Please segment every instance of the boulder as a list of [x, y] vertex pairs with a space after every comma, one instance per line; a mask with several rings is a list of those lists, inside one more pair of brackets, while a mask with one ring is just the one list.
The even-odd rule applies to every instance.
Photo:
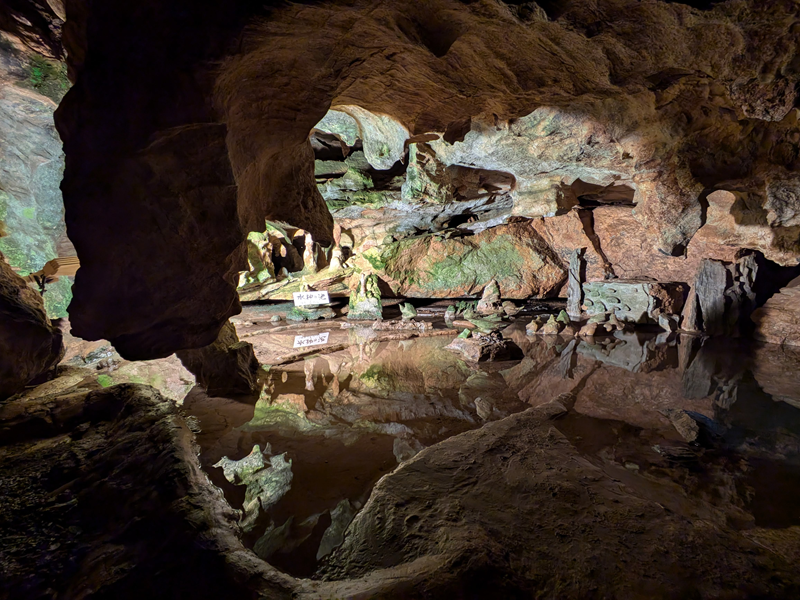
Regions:
[[186, 369], [195, 375], [198, 384], [204, 387], [209, 395], [228, 395], [249, 394], [256, 391], [259, 363], [255, 356], [252, 344], [240, 341], [233, 325], [227, 322], [214, 343], [204, 348], [180, 351], [176, 353]]
[[369, 259], [395, 294], [411, 297], [430, 297], [441, 298], [477, 295], [494, 279], [507, 299], [526, 299], [530, 297], [549, 297], [556, 294], [566, 279], [566, 270], [555, 255], [527, 222], [497, 226], [470, 237], [446, 237], [439, 235], [427, 235], [398, 241], [374, 253]]
[[11, 270], [10, 266], [5, 262], [4, 256], [0, 253], [0, 401], [22, 390], [25, 385], [45, 375], [57, 365], [64, 353], [64, 349], [61, 331], [49, 321], [45, 313], [41, 296], [27, 285], [24, 280]]
[[471, 337], [466, 338], [456, 337], [445, 349], [459, 354], [466, 360], [470, 362], [501, 361], [518, 359], [522, 357], [522, 353], [518, 346], [510, 340], [504, 340], [501, 334], [497, 333], [487, 334], [473, 333]]

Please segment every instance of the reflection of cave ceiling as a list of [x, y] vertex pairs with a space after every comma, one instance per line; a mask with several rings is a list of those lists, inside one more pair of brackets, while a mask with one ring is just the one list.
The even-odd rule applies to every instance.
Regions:
[[783, 201], [797, 185], [791, 174], [798, 161], [795, 111], [797, 8], [780, 1], [726, 3], [701, 12], [682, 4], [625, 0], [578, 0], [568, 3], [542, 3], [546, 13], [496, 1], [407, 3], [296, 4], [256, 15], [255, 3], [138, 1], [133, 9], [86, 0], [70, 0], [64, 39], [76, 84], [56, 114], [67, 157], [64, 189], [68, 228], [82, 261], [70, 316], [79, 336], [110, 338], [125, 356], [146, 358], [212, 342], [222, 323], [239, 309], [234, 286], [243, 262], [245, 232], [261, 229], [265, 217], [304, 227], [323, 243], [330, 239], [332, 220], [316, 186], [309, 133], [332, 106], [351, 106], [350, 114], [392, 117], [368, 125], [383, 139], [367, 153], [382, 168], [406, 151], [404, 136], [437, 133], [440, 140], [425, 139], [445, 164], [512, 173], [516, 180], [514, 215], [524, 217], [559, 212], [557, 190], [578, 180], [603, 187], [618, 181], [636, 190], [636, 217], [653, 252], [680, 253], [704, 221], [701, 194], [719, 187], [749, 196], [749, 202], [777, 215], [764, 227], [789, 227], [792, 218]]

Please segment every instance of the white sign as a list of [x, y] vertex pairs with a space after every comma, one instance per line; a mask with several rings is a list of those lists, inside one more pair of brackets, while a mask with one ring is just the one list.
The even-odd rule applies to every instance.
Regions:
[[327, 304], [330, 302], [328, 291], [314, 291], [312, 292], [297, 292], [293, 293], [294, 304], [299, 307], [304, 306], [311, 306], [323, 304]]
[[294, 348], [301, 348], [325, 344], [328, 342], [329, 332], [322, 333], [310, 336], [296, 336], [294, 340]]

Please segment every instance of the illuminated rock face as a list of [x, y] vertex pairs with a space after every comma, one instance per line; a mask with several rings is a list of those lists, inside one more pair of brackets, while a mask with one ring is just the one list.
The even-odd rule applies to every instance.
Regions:
[[[727, 236], [733, 248], [769, 244], [770, 251], [792, 260], [789, 236], [796, 224], [797, 115], [794, 109], [796, 75], [793, 58], [797, 41], [792, 4], [777, 1], [718, 4], [708, 11], [668, 2], [573, 2], [564, 8], [531, 11], [499, 2], [367, 3], [283, 6], [267, 12], [262, 2], [137, 2], [134, 10], [82, 0], [69, 0], [64, 42], [76, 84], [56, 114], [67, 157], [64, 188], [67, 223], [82, 262], [71, 312], [76, 334], [111, 340], [127, 357], [146, 358], [211, 343], [224, 322], [239, 310], [235, 292], [238, 273], [247, 269], [243, 242], [249, 231], [263, 231], [264, 217], [304, 228], [324, 248], [332, 238], [332, 220], [314, 180], [314, 151], [308, 135], [332, 107], [339, 117], [319, 126], [321, 136], [351, 144], [359, 130], [365, 163], [379, 174], [415, 161], [418, 184], [388, 190], [404, 199], [453, 187], [444, 170], [419, 165], [419, 155], [434, 157], [445, 168], [504, 172], [510, 183], [494, 216], [485, 214], [487, 227], [497, 225], [509, 216], [553, 218], [583, 199], [574, 186], [623, 184], [633, 191], [630, 218], [642, 229], [642, 258], [683, 255], [708, 220], [702, 195], [717, 189], [763, 196], [759, 236]], [[385, 205], [376, 216], [362, 209], [358, 216], [384, 223], [394, 218]], [[781, 40], [768, 54], [763, 40]], [[665, 279], [692, 282], [691, 275]], [[718, 227], [726, 215], [711, 216]]]

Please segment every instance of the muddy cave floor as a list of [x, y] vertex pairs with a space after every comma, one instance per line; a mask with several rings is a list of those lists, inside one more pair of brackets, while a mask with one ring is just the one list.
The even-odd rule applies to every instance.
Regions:
[[[241, 340], [251, 342], [264, 369], [264, 389], [258, 397], [216, 398], [182, 380], [172, 359], [153, 361], [144, 383], [159, 382], [168, 399], [156, 395], [147, 410], [119, 408], [136, 404], [117, 397], [138, 393], [139, 385], [103, 388], [103, 374], [117, 384], [128, 366], [103, 345], [73, 343], [69, 366], [56, 381], [0, 408], [1, 563], [7, 575], [0, 597], [84, 597], [84, 589], [107, 590], [102, 598], [153, 592], [141, 580], [160, 581], [159, 592], [211, 597], [213, 584], [178, 582], [180, 574], [197, 574], [195, 533], [165, 534], [183, 528], [157, 512], [184, 514], [157, 504], [176, 492], [158, 469], [120, 475], [120, 448], [104, 457], [102, 445], [123, 444], [132, 431], [147, 431], [127, 452], [160, 454], [153, 428], [168, 416], [194, 432], [198, 465], [235, 511], [226, 516], [243, 545], [284, 573], [295, 597], [691, 597], [800, 597], [800, 576], [794, 570], [800, 546], [800, 351], [754, 342], [640, 332], [584, 340], [525, 335], [526, 317], [517, 318], [503, 333], [523, 350], [522, 360], [470, 364], [443, 348], [453, 339], [436, 305], [419, 317], [434, 327], [419, 337], [367, 327], [341, 328], [342, 319], [292, 325], [270, 322], [275, 306], [250, 306], [234, 320]], [[262, 470], [226, 479], [222, 465], [257, 457]], [[326, 345], [296, 350], [294, 337], [329, 333]], [[167, 555], [175, 538], [182, 539], [184, 559], [162, 558], [159, 568], [147, 564]], [[131, 532], [127, 518], [142, 522], [141, 531]], [[223, 586], [223, 597], [248, 597]], [[414, 580], [416, 592], [401, 586]], [[134, 417], [153, 426], [129, 423]]]

